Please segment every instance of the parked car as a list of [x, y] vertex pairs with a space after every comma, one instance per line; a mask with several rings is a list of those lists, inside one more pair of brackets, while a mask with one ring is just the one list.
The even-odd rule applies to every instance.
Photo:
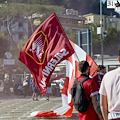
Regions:
[[24, 88], [22, 84], [14, 84], [13, 89], [14, 94], [21, 95], [25, 94], [24, 93]]

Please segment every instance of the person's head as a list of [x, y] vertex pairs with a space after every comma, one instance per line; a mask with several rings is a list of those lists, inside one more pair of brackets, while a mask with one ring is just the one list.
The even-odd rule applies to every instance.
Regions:
[[88, 62], [86, 61], [82, 61], [80, 62], [79, 63], [79, 70], [80, 70], [82, 74], [86, 74], [89, 75], [90, 73], [90, 67]]
[[29, 80], [29, 76], [26, 76], [26, 80]]
[[119, 47], [118, 51], [119, 57], [118, 55], [118, 60], [120, 63], [120, 49]]
[[97, 72], [101, 73], [105, 73], [105, 66], [101, 65], [98, 65], [97, 70]]

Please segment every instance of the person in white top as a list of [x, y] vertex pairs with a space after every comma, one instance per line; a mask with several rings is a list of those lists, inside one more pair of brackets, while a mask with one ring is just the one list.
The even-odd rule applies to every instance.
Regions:
[[[120, 120], [120, 67], [117, 68], [106, 73], [103, 78], [102, 81], [99, 92], [100, 94], [100, 99], [101, 109], [104, 120]], [[120, 47], [119, 50], [119, 55], [118, 60], [120, 63]]]

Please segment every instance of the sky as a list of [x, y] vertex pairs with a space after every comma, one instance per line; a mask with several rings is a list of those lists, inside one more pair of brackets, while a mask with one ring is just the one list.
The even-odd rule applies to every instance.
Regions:
[[107, 0], [102, 0], [104, 2]]

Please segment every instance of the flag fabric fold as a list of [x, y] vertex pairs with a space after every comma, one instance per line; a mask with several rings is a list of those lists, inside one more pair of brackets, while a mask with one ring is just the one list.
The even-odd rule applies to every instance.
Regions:
[[62, 107], [61, 107], [57, 109], [52, 111], [46, 112], [39, 111], [31, 113], [30, 117], [38, 117], [55, 116], [71, 116], [73, 111], [73, 105], [71, 95], [71, 88], [73, 85], [75, 77], [76, 78], [80, 76], [80, 72], [78, 68], [78, 65], [79, 61], [86, 60], [88, 61], [91, 67], [90, 71], [90, 75], [93, 76], [95, 74], [97, 67], [97, 65], [93, 59], [82, 49], [77, 45], [71, 41], [70, 42], [72, 46], [75, 51], [75, 53], [70, 56], [70, 57], [66, 59], [66, 79], [63, 87], [62, 94]]
[[19, 59], [21, 61], [28, 67], [32, 74], [39, 89], [41, 93], [42, 94], [46, 93], [47, 88], [51, 75], [53, 72], [57, 64], [66, 59], [74, 53], [74, 50], [71, 45], [60, 23], [55, 13], [54, 13], [44, 21], [37, 29], [32, 35], [27, 42], [20, 52]]

